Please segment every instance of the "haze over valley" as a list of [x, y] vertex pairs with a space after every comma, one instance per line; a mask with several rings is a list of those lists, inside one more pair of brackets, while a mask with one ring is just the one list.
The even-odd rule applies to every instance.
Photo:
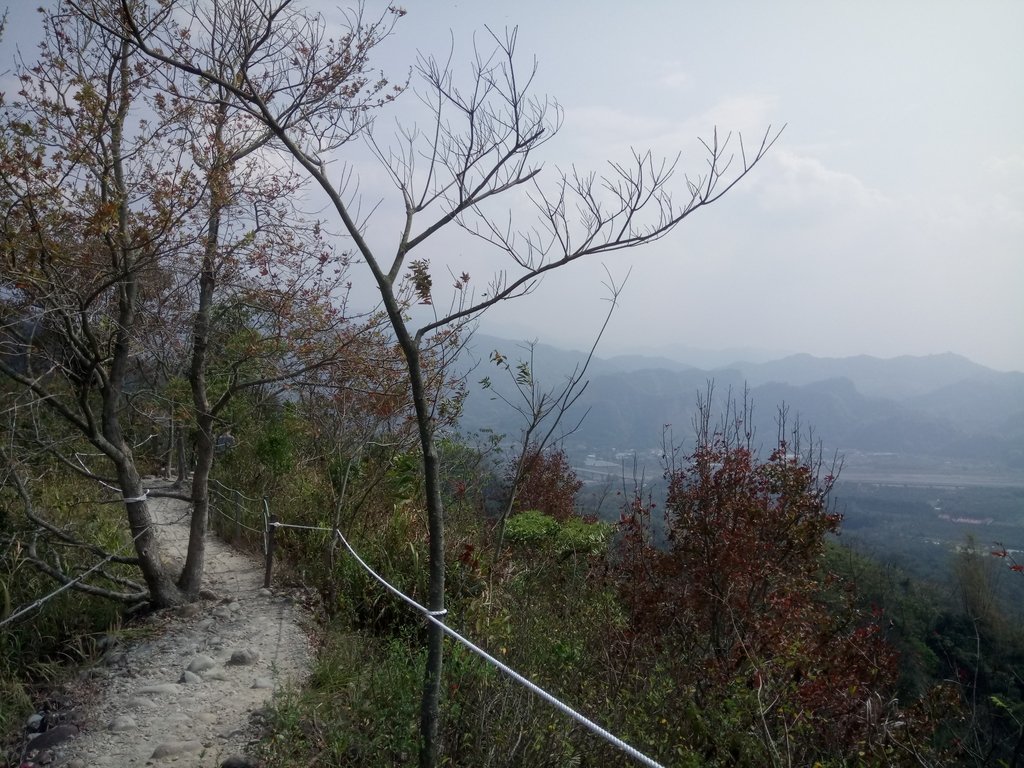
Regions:
[[[843, 462], [835, 492], [844, 519], [841, 540], [926, 578], [946, 584], [951, 556], [972, 536], [981, 547], [998, 545], [1024, 552], [1024, 373], [996, 371], [954, 354], [928, 356], [820, 358], [805, 354], [703, 367], [730, 354], [684, 349], [662, 355], [594, 356], [585, 373], [588, 384], [553, 434], [564, 436], [561, 444], [585, 486], [580, 496], [582, 507], [599, 505], [602, 516], [615, 520], [620, 512], [614, 492], [642, 477], [656, 497], [665, 493], [661, 483], [665, 442], [692, 449], [698, 397], [713, 383], [713, 410], [722, 413], [727, 397], [741, 399], [746, 385], [753, 410], [754, 443], [772, 449], [776, 441], [780, 406], [785, 406], [790, 428], [798, 421], [804, 436], [809, 428], [827, 458], [835, 456]], [[495, 349], [511, 360], [530, 360], [530, 344], [478, 333], [473, 338], [466, 359], [477, 363], [467, 376], [469, 387], [462, 424], [465, 433], [486, 429], [506, 435], [508, 445], [518, 440], [525, 425], [523, 417], [501, 400], [519, 397], [512, 379], [488, 359]], [[532, 372], [540, 392], [557, 391], [586, 361], [587, 353], [538, 343], [532, 347]], [[1020, 614], [1024, 591], [1017, 580], [1005, 582], [1007, 604]], [[484, 376], [490, 379], [491, 389], [478, 386]]]
[[[915, 482], [935, 481], [1024, 485], [1024, 373], [995, 371], [954, 354], [882, 359], [873, 357], [821, 358], [801, 354], [755, 363], [739, 360], [713, 368], [691, 363], [700, 353], [689, 356], [595, 356], [585, 373], [589, 383], [561, 425], [563, 432], [586, 414], [576, 430], [564, 438], [564, 447], [571, 456], [620, 461], [623, 455], [659, 456], [664, 426], [669, 425], [676, 442], [690, 441], [697, 397], [712, 382], [719, 409], [727, 397], [741, 398], [746, 385], [754, 407], [753, 427], [765, 445], [775, 442], [779, 406], [783, 405], [821, 440], [827, 452], [837, 451], [844, 457], [846, 477], [896, 480], [902, 475], [917, 475]], [[529, 356], [528, 344], [478, 333], [473, 337], [467, 360], [478, 364], [468, 375], [470, 389], [462, 424], [467, 431], [488, 428], [515, 436], [522, 427], [521, 419], [494, 394], [513, 395], [512, 379], [497, 374], [488, 359], [493, 349], [516, 361]], [[541, 390], [558, 386], [586, 361], [586, 354], [539, 343], [533, 347], [532, 372]], [[477, 384], [484, 375], [490, 378], [494, 390], [481, 389]]]

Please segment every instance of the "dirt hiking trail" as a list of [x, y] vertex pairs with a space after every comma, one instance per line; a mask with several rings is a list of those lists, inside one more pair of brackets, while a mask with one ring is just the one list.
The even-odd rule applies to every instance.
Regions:
[[[180, 765], [201, 767], [254, 765], [245, 758], [246, 747], [258, 734], [252, 715], [266, 705], [276, 689], [303, 681], [313, 656], [306, 630], [313, 622], [307, 610], [287, 592], [263, 589], [263, 564], [251, 555], [234, 549], [211, 532], [207, 538], [203, 601], [156, 614], [148, 620], [156, 629], [146, 639], [115, 646], [92, 672], [91, 686], [95, 692], [75, 713], [78, 734], [40, 750], [26, 765], [77, 768]], [[149, 507], [160, 532], [163, 555], [180, 569], [187, 547], [190, 504], [176, 499], [150, 498]], [[76, 726], [62, 726], [70, 736]], [[148, 481], [151, 488], [160, 487], [160, 481]], [[48, 731], [36, 738], [46, 743]]]

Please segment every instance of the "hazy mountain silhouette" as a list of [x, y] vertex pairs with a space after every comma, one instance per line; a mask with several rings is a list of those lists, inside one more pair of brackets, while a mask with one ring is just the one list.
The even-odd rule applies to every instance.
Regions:
[[[569, 442], [577, 449], [606, 454], [632, 449], [648, 449], [660, 445], [663, 427], [670, 424], [676, 441], [690, 436], [697, 395], [713, 379], [719, 406], [729, 391], [740, 395], [746, 382], [755, 405], [753, 422], [760, 440], [769, 445], [777, 434], [777, 407], [783, 403], [829, 447], [844, 451], [924, 455], [995, 463], [1004, 467], [1024, 467], [1024, 374], [997, 372], [954, 354], [884, 359], [871, 357], [821, 358], [800, 354], [764, 363], [741, 363], [713, 370], [699, 370], [674, 360], [635, 355], [593, 360], [588, 370], [589, 384], [564, 423], [574, 425], [586, 411], [587, 417]], [[462, 426], [470, 431], [484, 426], [514, 436], [522, 429], [521, 418], [489, 393], [472, 386]], [[534, 351], [533, 371], [542, 388], [558, 386], [585, 361], [585, 354], [537, 344]], [[524, 355], [514, 342], [483, 335], [472, 340], [479, 358], [481, 349], [499, 349], [514, 360]], [[496, 390], [509, 396], [514, 391], [506, 373], [502, 377], [492, 364], [485, 363], [470, 376], [471, 383], [488, 374]]]
[[738, 363], [729, 367], [740, 369], [752, 385], [774, 382], [803, 385], [834, 378], [845, 378], [851, 381], [861, 394], [899, 399], [921, 395], [974, 378], [998, 373], [958, 355], [948, 353], [921, 357], [903, 356], [887, 359], [863, 355], [843, 358], [820, 358], [805, 354], [792, 355], [778, 360], [757, 364]]

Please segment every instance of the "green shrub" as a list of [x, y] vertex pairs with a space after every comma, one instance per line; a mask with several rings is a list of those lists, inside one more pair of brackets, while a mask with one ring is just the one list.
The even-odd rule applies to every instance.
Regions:
[[578, 517], [574, 517], [565, 522], [557, 534], [555, 545], [559, 554], [572, 554], [601, 555], [607, 552], [613, 529], [609, 524], [597, 522], [590, 522]]
[[412, 766], [417, 760], [419, 696], [424, 655], [401, 639], [382, 640], [369, 634], [349, 632], [343, 623], [329, 629], [306, 690], [286, 694], [276, 701], [269, 721], [274, 736], [261, 745], [261, 755], [268, 765], [286, 768], [309, 766], [312, 754], [317, 756], [319, 764], [334, 766]]
[[507, 540], [510, 544], [529, 545], [538, 545], [550, 541], [558, 534], [560, 527], [555, 519], [537, 510], [528, 510], [509, 517], [506, 527], [505, 534]]

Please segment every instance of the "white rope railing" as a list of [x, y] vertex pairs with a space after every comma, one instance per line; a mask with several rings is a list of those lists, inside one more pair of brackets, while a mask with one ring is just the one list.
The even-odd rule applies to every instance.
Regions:
[[660, 764], [563, 702], [444, 623], [441, 619], [448, 611], [431, 611], [392, 585], [365, 562], [351, 545], [338, 528], [289, 524], [268, 521], [268, 527], [288, 529], [321, 531], [332, 533], [366, 572], [389, 592], [415, 610], [453, 639], [494, 666], [591, 732], [614, 746], [638, 762], [650, 768], [663, 768]]
[[259, 503], [262, 499], [248, 496], [237, 489], [229, 487], [220, 481], [214, 478], [208, 478], [208, 486], [216, 485], [233, 494], [235, 494], [244, 499], [251, 502]]
[[[260, 499], [248, 496], [236, 489], [232, 488], [213, 478], [209, 478], [207, 487], [211, 497], [208, 508], [235, 525], [257, 534], [265, 535], [266, 529], [257, 528], [241, 522], [240, 518], [231, 515], [221, 509], [213, 501], [213, 496], [228, 505], [237, 505], [239, 500], [259, 503]], [[227, 492], [218, 491], [214, 485], [218, 486]], [[237, 497], [233, 499], [229, 494]]]
[[[425, 607], [393, 585], [366, 563], [338, 528], [283, 523], [271, 520], [268, 501], [263, 498], [264, 536], [264, 552], [267, 553], [267, 540], [272, 528], [325, 532], [337, 538], [362, 568], [385, 589], [436, 626], [445, 634], [500, 670], [511, 678], [591, 732], [638, 762], [650, 768], [663, 768], [660, 764], [571, 707], [477, 645], [441, 620], [448, 613], [445, 609], [434, 611]], [[71, 588], [108, 563], [116, 556], [112, 554], [50, 593], [32, 602], [0, 621], [2, 627], [41, 607], [47, 602]], [[124, 499], [125, 502], [145, 501], [148, 495], [148, 489], [141, 497]], [[149, 527], [137, 533], [133, 540], [133, 544]], [[220, 510], [215, 511], [236, 523]], [[250, 530], [259, 533], [258, 529], [242, 525]]]

